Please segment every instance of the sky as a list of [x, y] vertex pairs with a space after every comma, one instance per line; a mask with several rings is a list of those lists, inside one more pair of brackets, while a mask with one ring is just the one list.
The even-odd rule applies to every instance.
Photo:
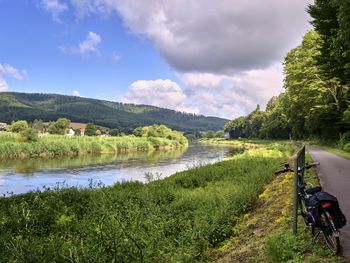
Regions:
[[9, 91], [33, 93], [53, 93], [139, 104], [146, 104], [188, 112], [231, 119], [247, 114], [259, 104], [263, 109], [270, 97], [280, 94], [283, 89], [283, 58], [290, 49], [298, 45], [306, 31], [311, 28], [306, 8], [310, 0], [171, 0], [0, 0], [0, 92]]

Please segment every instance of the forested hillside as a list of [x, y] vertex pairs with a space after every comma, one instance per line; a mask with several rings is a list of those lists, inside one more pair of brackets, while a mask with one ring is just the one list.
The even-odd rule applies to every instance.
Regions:
[[129, 104], [70, 96], [51, 94], [33, 94], [21, 93], [5, 92], [0, 94], [0, 122], [9, 122], [20, 119], [30, 121], [37, 119], [41, 119], [45, 121], [54, 121], [60, 118], [64, 117], [76, 122], [82, 122], [86, 123], [91, 122], [109, 128], [116, 128], [127, 133], [137, 127], [156, 124], [164, 124], [173, 129], [186, 132], [214, 130], [220, 130], [228, 120], [215, 117], [208, 117], [186, 113], [179, 112], [172, 110], [155, 107], [153, 106]]
[[314, 29], [306, 33], [301, 44], [289, 51], [284, 60], [284, 92], [277, 97], [270, 98], [265, 111], [261, 111], [259, 107], [246, 117], [240, 117], [231, 121], [225, 126], [225, 130], [230, 133], [231, 137], [285, 138], [293, 138], [297, 139], [312, 138], [330, 141], [339, 141], [344, 144], [350, 143], [350, 92], [349, 88], [350, 82], [350, 2], [339, 0], [316, 0], [314, 4], [308, 6], [308, 11], [312, 18]]

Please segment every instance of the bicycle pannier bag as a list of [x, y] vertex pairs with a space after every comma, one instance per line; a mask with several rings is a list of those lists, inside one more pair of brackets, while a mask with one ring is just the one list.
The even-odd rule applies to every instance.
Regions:
[[[346, 219], [339, 206], [339, 205], [338, 201], [336, 197], [326, 192], [318, 192], [312, 197], [314, 205], [315, 209], [314, 207], [315, 214], [314, 216], [316, 220], [316, 224], [319, 224], [320, 216], [320, 210], [323, 209], [327, 211], [332, 217], [335, 225], [337, 229], [339, 229], [346, 225], [347, 220]], [[329, 204], [330, 205], [325, 205], [325, 204]]]

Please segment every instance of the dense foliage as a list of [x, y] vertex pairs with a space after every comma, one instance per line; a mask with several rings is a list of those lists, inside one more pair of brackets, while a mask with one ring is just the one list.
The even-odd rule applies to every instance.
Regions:
[[196, 168], [176, 174], [163, 180], [153, 181], [148, 184], [134, 183], [121, 184], [96, 190], [88, 189], [69, 189], [58, 191], [37, 192], [6, 198], [0, 198], [0, 258], [5, 262], [175, 262], [203, 262], [212, 248], [233, 234], [235, 222], [235, 218], [251, 207], [261, 191], [263, 186], [274, 177], [273, 170], [281, 164], [290, 153], [290, 145], [272, 144], [267, 147], [249, 151], [232, 159], [211, 165]]
[[[71, 123], [69, 119], [65, 118], [59, 118], [57, 121], [53, 122], [51, 122], [48, 128], [48, 132], [51, 134], [55, 134], [62, 135], [66, 134], [68, 129], [69, 129]], [[33, 125], [34, 127], [34, 124]]]
[[115, 129], [129, 134], [134, 129], [140, 126], [159, 124], [163, 124], [173, 129], [185, 132], [191, 132], [213, 130], [220, 130], [227, 121], [226, 119], [211, 117], [179, 112], [167, 109], [144, 105], [125, 104], [121, 103], [92, 99], [78, 97], [49, 94], [32, 94], [8, 92], [2, 92], [0, 96], [0, 122], [5, 122], [9, 123], [14, 120], [26, 120], [31, 123], [36, 119], [40, 119], [46, 122], [55, 121], [59, 118], [65, 118], [69, 119], [73, 122], [86, 123], [93, 123], [99, 126]]
[[137, 127], [133, 132], [134, 135], [138, 137], [145, 137], [152, 141], [153, 141], [153, 143], [157, 145], [162, 146], [162, 142], [161, 142], [163, 139], [177, 142], [179, 145], [177, 146], [185, 146], [189, 143], [188, 142], [186, 138], [181, 132], [175, 131], [174, 131], [170, 129], [164, 125], [152, 125], [154, 126]]
[[160, 136], [145, 136], [137, 137], [133, 135], [129, 136], [111, 137], [99, 137], [75, 136], [73, 137], [61, 135], [48, 135], [38, 137], [37, 132], [31, 128], [26, 129], [19, 134], [4, 132], [0, 132], [0, 157], [12, 158], [21, 157], [53, 156], [74, 155], [109, 152], [110, 153], [116, 153], [122, 151], [145, 151], [156, 150], [161, 148], [165, 148], [169, 149], [187, 146], [188, 142], [186, 138], [179, 132], [174, 131], [162, 125], [163, 126], [150, 126], [156, 130], [161, 129], [165, 131], [164, 134], [153, 134]]
[[15, 133], [19, 133], [29, 128], [29, 126], [27, 122], [28, 121], [22, 120], [18, 120], [20, 121], [12, 121], [11, 125], [7, 126], [6, 129], [7, 131]]
[[[328, 61], [327, 64], [323, 64], [320, 58], [326, 56], [325, 51], [325, 36], [320, 35], [317, 31], [311, 30], [305, 34], [302, 43], [287, 54], [284, 61], [284, 70], [285, 76], [284, 83], [285, 91], [278, 96], [271, 98], [266, 107], [266, 111], [262, 111], [258, 107], [246, 117], [240, 117], [228, 122], [225, 126], [225, 131], [229, 133], [232, 138], [242, 137], [263, 138], [287, 138], [302, 139], [311, 138], [320, 139], [326, 141], [339, 141], [342, 146], [350, 142], [350, 96], [349, 83], [347, 79], [338, 77], [336, 71], [340, 64], [334, 65]], [[342, 63], [342, 68], [344, 71], [348, 64]], [[315, 5], [320, 2], [328, 2], [326, 1], [316, 1]], [[334, 72], [328, 69], [333, 66]], [[309, 10], [315, 10], [312, 5]]]

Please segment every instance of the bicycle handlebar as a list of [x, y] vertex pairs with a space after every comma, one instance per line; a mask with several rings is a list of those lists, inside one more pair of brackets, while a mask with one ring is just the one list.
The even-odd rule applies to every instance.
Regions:
[[[277, 175], [283, 173], [290, 172], [294, 172], [294, 170], [289, 167], [289, 164], [285, 164], [285, 168], [280, 170], [278, 170], [274, 172], [276, 176]], [[305, 163], [305, 165], [297, 170], [302, 171], [304, 169], [311, 169], [309, 168], [314, 167], [321, 164], [319, 162], [315, 162], [313, 163], [309, 163], [311, 164]]]

